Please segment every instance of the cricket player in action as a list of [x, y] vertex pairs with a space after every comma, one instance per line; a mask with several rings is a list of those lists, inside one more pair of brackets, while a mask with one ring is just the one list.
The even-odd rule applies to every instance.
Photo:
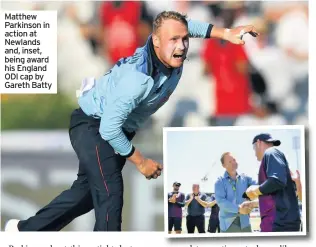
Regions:
[[295, 182], [292, 177], [287, 160], [283, 152], [275, 147], [281, 144], [280, 140], [273, 139], [271, 135], [267, 133], [263, 133], [254, 137], [253, 141], [253, 145], [257, 159], [261, 162], [258, 181], [260, 185], [254, 185], [249, 187], [246, 192], [249, 199], [253, 200], [257, 198], [260, 200], [252, 202], [252, 206], [259, 206], [260, 209], [261, 223], [260, 227], [262, 232], [285, 232], [300, 231], [301, 224], [298, 200], [295, 189]]
[[25, 220], [11, 220], [6, 223], [5, 231], [59, 231], [76, 218], [94, 209], [96, 221], [93, 231], [121, 231], [123, 200], [123, 183], [122, 170], [127, 159], [130, 163], [135, 165], [136, 169], [148, 179], [157, 179], [161, 174], [163, 166], [157, 162], [143, 156], [141, 152], [132, 145], [132, 140], [136, 132], [146, 120], [160, 108], [168, 99], [175, 89], [181, 77], [183, 66], [189, 47], [189, 38], [217, 38], [226, 40], [237, 45], [243, 45], [242, 36], [248, 33], [255, 37], [258, 35], [253, 26], [242, 26], [231, 29], [219, 28], [211, 24], [188, 20], [186, 16], [174, 11], [164, 11], [155, 18], [153, 25], [153, 32], [144, 46], [136, 50], [133, 56], [120, 59], [113, 68], [98, 80], [92, 79], [84, 80], [81, 89], [78, 93], [78, 102], [80, 107], [73, 112], [71, 116], [69, 133], [71, 142], [79, 160], [78, 176], [70, 188], [63, 192], [33, 216]]

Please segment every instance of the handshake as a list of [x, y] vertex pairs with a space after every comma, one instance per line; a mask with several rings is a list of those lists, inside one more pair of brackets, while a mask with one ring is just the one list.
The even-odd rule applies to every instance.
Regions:
[[247, 201], [243, 202], [243, 203], [239, 205], [239, 208], [238, 213], [241, 214], [245, 215], [250, 214], [250, 213], [253, 209], [254, 208], [256, 207], [256, 203], [254, 202], [248, 201]]
[[[260, 190], [258, 185], [251, 185], [246, 191], [243, 196], [245, 198], [249, 198], [247, 199], [253, 200], [257, 199], [261, 194]], [[239, 205], [239, 213], [242, 214], [249, 214], [252, 210], [253, 208], [258, 207], [258, 202], [256, 201], [246, 201]]]

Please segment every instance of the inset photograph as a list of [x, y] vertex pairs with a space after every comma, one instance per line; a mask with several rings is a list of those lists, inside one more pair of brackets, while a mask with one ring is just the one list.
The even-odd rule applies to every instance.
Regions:
[[164, 167], [165, 175], [164, 179], [165, 203], [165, 233], [168, 238], [187, 237], [200, 237], [249, 236], [265, 236], [306, 235], [305, 154], [304, 126], [262, 126], [258, 127], [218, 127], [196, 128], [164, 128]]

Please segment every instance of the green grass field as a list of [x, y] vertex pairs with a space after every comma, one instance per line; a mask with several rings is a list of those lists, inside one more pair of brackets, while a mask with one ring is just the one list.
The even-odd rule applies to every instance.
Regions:
[[[258, 217], [254, 218], [251, 218], [251, 222], [252, 230], [255, 231], [259, 231], [260, 229], [260, 225], [261, 219]], [[182, 221], [182, 233], [185, 234], [187, 233], [186, 222], [185, 216]], [[205, 230], [207, 231], [209, 221], [209, 217], [205, 217]], [[197, 230], [198, 229], [195, 229], [195, 233], [198, 233]]]

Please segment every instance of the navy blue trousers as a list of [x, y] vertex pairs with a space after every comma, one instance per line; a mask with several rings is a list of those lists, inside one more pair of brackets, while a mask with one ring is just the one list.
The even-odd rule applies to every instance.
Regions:
[[[93, 231], [121, 231], [123, 200], [124, 187], [123, 183], [122, 170], [126, 162], [125, 158], [115, 153], [114, 150], [109, 143], [102, 139], [99, 132], [100, 120], [89, 117], [80, 109], [76, 109], [71, 116], [69, 132], [70, 140], [79, 160], [79, 166], [77, 178], [69, 189], [64, 191], [54, 199], [47, 205], [41, 209], [33, 216], [25, 220], [19, 222], [18, 227], [20, 231], [59, 231], [77, 217], [89, 212], [94, 208], [96, 221]], [[135, 133], [125, 133], [129, 141], [134, 137]]]

